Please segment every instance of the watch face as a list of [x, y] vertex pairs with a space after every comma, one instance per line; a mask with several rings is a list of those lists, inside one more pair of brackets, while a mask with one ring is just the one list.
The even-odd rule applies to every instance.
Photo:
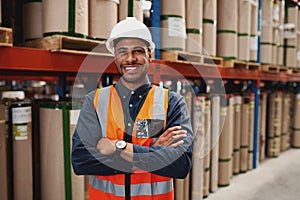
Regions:
[[124, 149], [126, 146], [126, 142], [121, 140], [120, 140], [116, 142], [116, 147], [119, 149]]

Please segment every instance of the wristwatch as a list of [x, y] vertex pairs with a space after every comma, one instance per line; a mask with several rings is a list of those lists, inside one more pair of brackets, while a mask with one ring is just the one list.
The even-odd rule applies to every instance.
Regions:
[[127, 145], [127, 143], [125, 141], [121, 140], [117, 140], [115, 144], [116, 150], [116, 152], [119, 156], [121, 152], [121, 151], [125, 149]]

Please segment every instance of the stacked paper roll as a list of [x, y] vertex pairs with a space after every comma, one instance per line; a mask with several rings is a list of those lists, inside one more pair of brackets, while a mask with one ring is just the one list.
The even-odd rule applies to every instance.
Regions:
[[210, 191], [212, 192], [216, 192], [218, 188], [218, 173], [219, 149], [220, 126], [220, 96], [216, 94], [212, 94], [211, 97], [211, 102], [212, 100], [211, 107], [211, 164], [210, 169], [211, 167], [210, 178]]
[[222, 187], [223, 186], [227, 186], [230, 184], [230, 180], [232, 173], [232, 160], [233, 138], [233, 123], [234, 123], [233, 119], [234, 115], [233, 108], [233, 98], [229, 96], [225, 97], [222, 97], [221, 102], [221, 109], [220, 113], [221, 121], [225, 120], [224, 121], [224, 125], [221, 131], [219, 146], [219, 173], [218, 186]]
[[248, 148], [248, 170], [254, 169], [253, 168], [253, 162], [254, 144], [254, 106], [255, 98], [254, 93], [250, 93], [249, 98], [249, 127]]
[[8, 135], [6, 122], [7, 120], [6, 121], [5, 111], [6, 109], [4, 105], [2, 104], [0, 104], [0, 155], [1, 159], [0, 166], [0, 199], [4, 200], [8, 200], [9, 195], [8, 192], [8, 184], [9, 186], [8, 177], [8, 151], [7, 153], [8, 145]]
[[294, 99], [294, 106], [293, 113], [294, 111], [293, 118], [293, 133], [292, 146], [296, 148], [300, 148], [300, 126], [299, 122], [300, 118], [300, 94], [298, 93], [296, 93]]
[[194, 53], [202, 53], [202, 39], [203, 9], [203, 0], [186, 0], [186, 30], [187, 34], [186, 45], [186, 51]]
[[297, 34], [296, 29], [297, 31], [298, 17], [298, 8], [297, 6], [287, 7], [287, 24], [289, 24], [289, 29], [285, 30], [285, 40], [286, 38], [285, 47], [285, 64], [286, 66], [296, 68], [297, 66]]
[[243, 0], [239, 0], [238, 3], [238, 58], [239, 60], [248, 61], [250, 60], [250, 43], [251, 25], [251, 12], [252, 4], [248, 1]]
[[297, 54], [297, 67], [299, 70], [300, 66], [300, 10], [298, 10], [298, 16], [297, 23], [298, 21], [297, 30], [297, 44], [296, 48]]
[[254, 4], [256, 5], [251, 5], [251, 27], [250, 44], [250, 61], [253, 62], [257, 62], [258, 46], [258, 34], [259, 36], [258, 29], [258, 4]]
[[233, 174], [239, 174], [240, 172], [240, 157], [241, 131], [241, 122], [242, 116], [241, 114], [242, 98], [240, 95], [236, 94], [233, 98], [234, 98], [234, 129], [233, 148]]
[[161, 49], [164, 50], [176, 50], [185, 51], [186, 36], [186, 32], [185, 9], [185, 0], [165, 0], [161, 2], [161, 45]]
[[106, 39], [108, 38], [113, 27], [118, 21], [118, 5], [119, 1], [117, 0], [92, 0], [90, 1], [89, 2], [89, 37], [96, 38]]
[[88, 0], [79, 0], [75, 1], [63, 0], [43, 0], [43, 8], [42, 12], [43, 16], [43, 35], [64, 34], [78, 36], [88, 36]]
[[24, 40], [29, 40], [41, 38], [43, 37], [43, 33], [42, 14], [42, 2], [41, 0], [38, 0], [34, 1], [25, 1], [23, 5], [23, 30]]
[[285, 1], [283, 0], [281, 0], [277, 2], [279, 7], [279, 21], [278, 19], [279, 25], [278, 24], [279, 30], [278, 28], [279, 35], [279, 44], [277, 52], [277, 64], [280, 66], [284, 66], [284, 32], [285, 14]]
[[204, 167], [203, 172], [204, 170], [203, 183], [203, 197], [207, 197], [209, 195], [210, 179], [210, 165], [211, 141], [211, 103], [209, 98], [205, 99], [205, 104], [204, 117], [205, 115], [204, 124], [205, 122], [204, 128], [205, 132], [204, 139]]
[[217, 18], [218, 23], [217, 24], [217, 56], [222, 57], [225, 59], [236, 59], [238, 55], [238, 34], [237, 36], [238, 28], [238, 1], [226, 0], [218, 0], [217, 11], [218, 11]]
[[0, 0], [0, 27], [2, 23], [2, 0]]
[[41, 199], [76, 199], [80, 200], [84, 199], [85, 192], [84, 185], [84, 177], [75, 175], [71, 166], [70, 160], [71, 144], [71, 140], [79, 114], [79, 109], [71, 109], [71, 105], [64, 103], [56, 104], [58, 103], [41, 104], [40, 113], [40, 142], [41, 164]]
[[217, 52], [216, 53], [217, 41], [217, 35], [216, 37], [217, 31], [217, 0], [203, 0], [203, 47], [207, 54], [211, 56], [216, 56]]
[[203, 151], [204, 153], [205, 130], [204, 126], [205, 126], [204, 122], [205, 118], [204, 116], [205, 104], [205, 97], [203, 96], [197, 96], [194, 98], [193, 111], [193, 118], [194, 140], [193, 162], [193, 164], [191, 174], [192, 174], [191, 187], [191, 199], [194, 200], [202, 200], [203, 196], [203, 178], [204, 160], [204, 156]]
[[261, 161], [265, 159], [266, 141], [266, 125], [267, 107], [267, 93], [265, 92], [261, 92], [260, 99], [260, 105], [259, 122], [259, 161]]
[[268, 117], [268, 128], [267, 137], [268, 135], [267, 142], [267, 156], [270, 157], [275, 157], [279, 156], [280, 150], [281, 138], [281, 134], [282, 114], [282, 92], [277, 91], [275, 92], [270, 94], [269, 105], [268, 103], [269, 108]]
[[[119, 22], [127, 17], [134, 17], [138, 20], [142, 22], [143, 22], [143, 13], [142, 4], [141, 0], [118, 0], [120, 4], [119, 5]], [[113, 0], [111, 1], [115, 1], [117, 0]]]
[[285, 151], [286, 150], [290, 147], [291, 137], [290, 129], [291, 123], [291, 111], [291, 93], [287, 92], [286, 91], [283, 95], [282, 108], [282, 114], [281, 139], [281, 151]]
[[273, 0], [265, 0], [263, 1], [262, 2], [262, 18], [261, 37], [261, 49], [260, 53], [261, 61], [262, 64], [272, 64], [273, 60], [272, 58], [273, 52], [273, 7], [274, 3]]
[[274, 65], [277, 65], [277, 61], [278, 47], [280, 43], [279, 25], [279, 3], [278, 1], [274, 1], [273, 6], [273, 19], [272, 24], [273, 22], [273, 34], [272, 51], [272, 62], [270, 62]]

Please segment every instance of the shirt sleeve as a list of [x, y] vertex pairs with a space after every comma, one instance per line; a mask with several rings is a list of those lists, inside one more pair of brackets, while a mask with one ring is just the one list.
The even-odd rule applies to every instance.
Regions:
[[101, 138], [101, 129], [100, 124], [98, 120], [97, 114], [93, 106], [93, 101], [95, 93], [93, 92], [87, 95], [81, 109], [80, 114], [72, 140], [72, 164], [74, 171], [77, 175], [111, 175], [131, 171], [132, 164], [120, 158], [113, 155], [108, 155], [110, 156], [100, 154], [100, 153], [96, 147], [98, 142]]
[[152, 146], [148, 147], [136, 145], [133, 145], [134, 154], [134, 158], [133, 165], [143, 170], [151, 172], [158, 175], [175, 178], [185, 178], [189, 172], [192, 166], [193, 148], [193, 143], [194, 137], [192, 129], [191, 122], [189, 114], [186, 103], [183, 97], [173, 92], [169, 92], [169, 102], [167, 116], [167, 124], [166, 129], [176, 126], [180, 126], [187, 131], [187, 137], [182, 140], [184, 140], [184, 144], [178, 147], [174, 148], [159, 146]]

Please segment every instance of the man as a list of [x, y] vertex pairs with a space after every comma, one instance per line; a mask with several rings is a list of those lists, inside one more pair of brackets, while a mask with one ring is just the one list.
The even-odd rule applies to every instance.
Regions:
[[73, 138], [72, 155], [72, 162], [75, 173], [79, 175], [90, 175], [89, 194], [89, 199], [109, 200], [114, 199], [141, 200], [170, 200], [174, 199], [173, 178], [185, 178], [192, 166], [192, 156], [193, 136], [191, 124], [186, 104], [183, 97], [175, 93], [151, 84], [148, 78], [148, 70], [151, 59], [151, 53], [155, 48], [148, 28], [141, 22], [132, 17], [128, 17], [114, 27], [106, 44], [108, 49], [115, 55], [114, 61], [121, 76], [120, 80], [114, 85], [96, 90], [87, 95], [81, 111]]

